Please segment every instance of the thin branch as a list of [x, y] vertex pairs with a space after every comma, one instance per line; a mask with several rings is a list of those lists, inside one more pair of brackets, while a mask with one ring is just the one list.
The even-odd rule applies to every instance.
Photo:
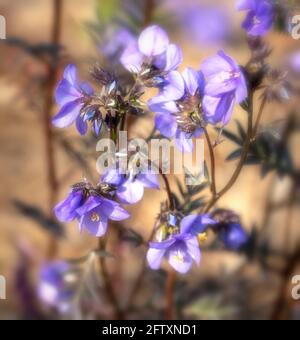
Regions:
[[267, 97], [266, 99], [265, 95], [261, 103], [258, 115], [253, 129], [252, 137], [254, 138], [256, 135], [258, 131], [259, 126], [263, 113], [265, 106], [267, 102]]
[[[43, 109], [44, 116], [45, 149], [47, 160], [46, 166], [48, 186], [50, 191], [49, 196], [49, 212], [52, 216], [52, 210], [55, 203], [58, 185], [55, 163], [54, 148], [54, 138], [51, 123], [51, 116], [53, 105], [53, 94], [55, 86], [58, 69], [59, 57], [57, 51], [52, 57], [50, 61], [47, 65], [48, 68], [47, 73], [46, 91]], [[51, 39], [51, 44], [57, 46], [61, 45], [60, 44], [62, 21], [62, 8], [63, 0], [53, 0], [53, 17]], [[48, 257], [51, 258], [56, 254], [57, 242], [55, 238], [51, 237], [48, 248]]]
[[143, 26], [146, 27], [150, 24], [152, 20], [153, 14], [155, 7], [155, 0], [145, 0], [144, 15], [144, 19]]
[[170, 185], [167, 177], [163, 172], [161, 168], [159, 166], [159, 173], [161, 176], [165, 184], [165, 188], [168, 196], [169, 204], [169, 208], [172, 212], [173, 211], [175, 210], [175, 206], [173, 197], [172, 192], [170, 188]]
[[[176, 210], [175, 209], [175, 203], [173, 197], [173, 196], [169, 182], [168, 178], [167, 177], [163, 172], [162, 168], [159, 166], [157, 166], [159, 173], [165, 184], [165, 189], [167, 193], [168, 197], [169, 205], [169, 209], [172, 211]], [[151, 167], [152, 165], [151, 161], [149, 159], [148, 164], [148, 166]]]
[[247, 158], [249, 150], [251, 144], [253, 128], [253, 94], [251, 94], [249, 100], [248, 120], [248, 124], [247, 135], [244, 145], [242, 154], [239, 162], [236, 169], [228, 182], [220, 192], [214, 197], [212, 197], [211, 201], [210, 201], [205, 210], [205, 212], [209, 212], [211, 208], [215, 205], [220, 198], [230, 190], [237, 180], [242, 170], [244, 164]]
[[122, 117], [121, 120], [120, 126], [119, 130], [121, 131], [125, 131], [126, 124], [127, 118], [126, 120], [127, 116], [127, 113], [125, 112]]

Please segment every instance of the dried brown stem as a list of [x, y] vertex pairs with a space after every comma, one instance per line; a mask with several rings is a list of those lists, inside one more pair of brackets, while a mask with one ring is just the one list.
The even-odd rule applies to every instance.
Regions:
[[261, 103], [258, 115], [256, 119], [256, 120], [253, 130], [252, 137], [254, 138], [256, 135], [258, 131], [260, 122], [262, 117], [265, 106], [267, 102], [267, 98], [265, 97], [264, 97]]
[[144, 15], [144, 19], [143, 26], [146, 27], [150, 24], [152, 20], [153, 14], [155, 7], [155, 0], [145, 0]]
[[168, 320], [173, 320], [174, 318], [174, 295], [175, 289], [176, 273], [172, 268], [168, 273], [166, 287], [166, 302], [165, 319]]
[[159, 168], [159, 172], [165, 184], [165, 188], [168, 196], [169, 204], [169, 208], [172, 212], [173, 211], [175, 210], [175, 206], [173, 197], [169, 182], [167, 177], [163, 172], [161, 168]]

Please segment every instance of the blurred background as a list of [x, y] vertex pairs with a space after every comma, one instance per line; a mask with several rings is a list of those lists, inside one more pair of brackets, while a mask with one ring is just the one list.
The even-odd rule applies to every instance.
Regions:
[[[76, 222], [61, 227], [52, 216], [52, 208], [56, 202], [64, 198], [70, 185], [81, 180], [82, 176], [95, 177], [96, 139], [92, 136], [80, 139], [73, 129], [53, 131], [48, 120], [57, 110], [53, 98], [54, 88], [68, 62], [78, 65], [81, 79], [88, 79], [91, 67], [97, 62], [105, 68], [125, 72], [117, 62], [126, 40], [136, 36], [147, 24], [158, 23], [167, 30], [172, 41], [181, 46], [184, 57], [182, 68], [189, 66], [198, 69], [202, 61], [222, 48], [244, 66], [249, 58], [249, 50], [244, 32], [240, 27], [244, 14], [235, 11], [235, 1], [175, 0], [122, 0], [1, 0], [0, 12], [6, 19], [7, 40], [0, 40], [0, 195], [0, 275], [5, 275], [7, 282], [7, 300], [0, 300], [0, 319], [53, 318], [53, 312], [41, 306], [36, 297], [37, 273], [42, 263], [56, 258], [70, 259], [83, 257], [96, 246], [96, 240], [86, 234], [79, 235]], [[203, 251], [202, 263], [187, 276], [178, 278], [175, 298], [178, 318], [215, 319], [300, 319], [300, 303], [291, 298], [292, 276], [300, 274], [299, 177], [299, 137], [300, 92], [295, 91], [288, 102], [274, 102], [267, 105], [263, 119], [264, 129], [272, 132], [272, 139], [267, 140], [260, 164], [246, 166], [236, 184], [219, 202], [220, 207], [232, 210], [241, 216], [241, 220], [251, 239], [250, 245], [243, 252], [235, 253], [213, 246], [213, 235], [209, 237]], [[288, 32], [292, 13], [300, 13], [295, 2], [282, 1], [281, 22], [265, 39], [272, 49], [269, 61], [272, 66], [289, 72], [289, 79], [299, 91], [300, 67], [300, 40], [294, 40]], [[109, 260], [111, 272], [120, 300], [127, 297], [145, 256], [145, 249], [135, 245], [132, 235], [121, 235], [116, 232], [110, 243], [110, 251], [123, 259], [119, 261]], [[165, 278], [164, 272], [153, 273], [146, 269], [143, 283], [126, 318], [160, 318], [162, 307], [162, 283]], [[165, 192], [146, 191], [143, 201], [130, 209], [133, 217], [123, 223], [126, 228], [139, 231], [146, 239], [150, 233]], [[216, 149], [217, 165], [217, 183], [221, 188], [231, 175], [236, 162], [224, 160], [236, 147], [229, 138]], [[130, 123], [130, 136], [147, 136], [153, 127], [153, 118], [147, 117]], [[104, 297], [99, 303], [99, 316], [110, 318], [110, 308]], [[242, 109], [236, 108], [233, 118], [245, 125], [247, 118]], [[227, 129], [236, 133], [237, 127], [234, 121]], [[289, 162], [289, 171], [281, 170], [284, 163]], [[120, 237], [122, 246], [113, 246]]]

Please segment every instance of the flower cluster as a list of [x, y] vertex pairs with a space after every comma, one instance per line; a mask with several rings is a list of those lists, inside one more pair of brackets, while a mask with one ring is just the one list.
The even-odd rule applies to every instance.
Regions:
[[78, 183], [73, 186], [67, 198], [56, 206], [54, 210], [56, 217], [62, 222], [70, 222], [74, 220], [79, 220], [79, 230], [82, 231], [85, 229], [95, 236], [99, 237], [103, 236], [106, 232], [108, 224], [108, 220], [120, 221], [129, 218], [129, 213], [120, 206], [113, 198], [116, 188], [111, 185], [106, 183], [99, 183], [95, 188], [89, 182], [81, 182], [83, 183]]
[[159, 94], [148, 102], [149, 108], [157, 114], [155, 122], [158, 130], [165, 136], [170, 138], [175, 136], [176, 140], [176, 145], [183, 151], [192, 151], [193, 147], [191, 138], [200, 136], [206, 124], [211, 124], [215, 125], [219, 123], [226, 125], [230, 120], [235, 103], [242, 103], [247, 97], [247, 84], [242, 70], [234, 60], [222, 51], [220, 51], [217, 56], [210, 58], [203, 62], [201, 71], [197, 71], [190, 68], [185, 69], [182, 74], [176, 71], [171, 72], [166, 79], [165, 86], [162, 87]]
[[86, 134], [88, 129], [88, 123], [90, 123], [96, 136], [100, 134], [102, 126], [106, 126], [109, 131], [114, 131], [126, 113], [140, 116], [143, 112], [139, 99], [142, 93], [137, 86], [134, 92], [122, 87], [117, 79], [113, 75], [97, 66], [93, 69], [91, 73], [94, 79], [101, 88], [100, 92], [96, 93], [88, 83], [79, 83], [77, 79], [77, 68], [73, 65], [68, 65], [64, 72], [64, 76], [57, 88], [55, 95], [56, 101], [61, 107], [60, 111], [54, 116], [52, 121], [53, 125], [60, 128], [64, 128], [69, 126], [75, 122], [78, 132], [82, 135]]
[[250, 36], [262, 36], [266, 34], [272, 27], [274, 19], [274, 9], [272, 4], [270, 0], [237, 0], [237, 9], [241, 11], [247, 11], [247, 14], [242, 26]]
[[87, 130], [87, 116], [81, 114], [83, 108], [90, 102], [93, 95], [94, 91], [88, 83], [82, 83], [78, 82], [77, 75], [77, 71], [75, 65], [68, 65], [65, 70], [63, 78], [59, 84], [56, 90], [55, 96], [57, 104], [62, 107], [52, 121], [54, 126], [61, 128], [67, 127], [75, 122], [77, 129], [80, 134], [85, 134]]
[[241, 223], [238, 215], [231, 211], [219, 209], [213, 213], [213, 217], [216, 222], [212, 227], [213, 231], [218, 235], [220, 239], [224, 244], [227, 249], [236, 251], [246, 244], [249, 238]]
[[137, 41], [130, 43], [123, 53], [120, 60], [125, 68], [138, 76], [147, 84], [147, 80], [151, 80], [151, 84], [160, 85], [163, 81], [165, 75], [169, 72], [176, 69], [182, 61], [182, 54], [181, 50], [177, 45], [169, 43], [169, 39], [167, 33], [158, 26], [154, 25], [145, 29], [140, 35]]
[[[182, 61], [182, 53], [179, 47], [170, 43], [166, 32], [155, 24], [145, 29], [136, 41], [132, 36], [120, 58], [121, 64], [132, 74], [132, 83], [124, 85], [121, 79], [97, 66], [92, 71], [93, 80], [101, 87], [100, 91], [94, 91], [90, 84], [78, 82], [75, 65], [66, 66], [63, 78], [57, 87], [55, 98], [61, 109], [53, 119], [53, 125], [62, 128], [75, 123], [80, 134], [86, 134], [90, 123], [95, 134], [99, 135], [104, 126], [114, 140], [128, 114], [137, 115], [146, 114], [146, 105], [155, 115], [155, 126], [163, 136], [174, 139], [180, 151], [191, 152], [193, 148], [192, 139], [200, 136], [209, 124], [213, 126], [219, 124], [223, 126], [229, 124], [235, 104], [240, 104], [248, 97], [249, 85], [244, 71], [235, 60], [222, 51], [203, 62], [199, 70], [187, 68], [181, 73], [177, 70]], [[106, 233], [109, 220], [120, 221], [128, 218], [129, 214], [120, 204], [134, 204], [142, 199], [145, 188], [159, 189], [158, 176], [150, 171], [148, 161], [146, 167], [134, 172], [128, 163], [125, 173], [113, 168], [108, 169], [96, 186], [86, 181], [73, 185], [66, 199], [59, 203], [54, 209], [56, 217], [62, 222], [79, 221], [79, 231], [85, 230], [97, 237], [101, 237]], [[227, 248], [237, 249], [248, 239], [238, 221], [215, 217], [208, 214], [197, 214], [193, 215], [172, 203], [173, 196], [168, 187], [169, 207], [160, 216], [159, 225], [156, 231], [156, 240], [151, 242], [147, 257], [149, 265], [152, 269], [158, 269], [161, 265], [162, 259], [166, 257], [172, 268], [181, 273], [185, 273], [191, 268], [193, 261], [199, 264], [201, 255], [198, 241], [204, 238], [208, 227], [217, 232]], [[239, 4], [239, 9], [248, 9], [251, 15], [261, 20], [261, 14], [267, 12], [252, 1], [245, 1]], [[148, 101], [147, 105], [141, 100], [145, 90], [150, 87], [156, 88], [158, 93]]]
[[117, 169], [111, 168], [103, 175], [102, 180], [116, 187], [116, 195], [122, 204], [134, 204], [141, 200], [143, 196], [144, 192], [144, 188], [148, 188], [159, 189], [159, 181], [158, 176], [147, 169], [144, 171], [135, 172], [137, 171], [127, 171], [127, 173], [123, 174]]
[[38, 296], [45, 304], [55, 308], [62, 312], [67, 312], [70, 305], [69, 302], [73, 297], [75, 292], [74, 287], [77, 282], [77, 276], [75, 272], [73, 272], [71, 267], [69, 263], [65, 261], [57, 261], [49, 263], [42, 266], [40, 271], [39, 276]]

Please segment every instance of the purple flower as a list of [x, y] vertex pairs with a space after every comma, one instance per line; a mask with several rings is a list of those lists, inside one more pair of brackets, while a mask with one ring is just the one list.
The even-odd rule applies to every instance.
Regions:
[[62, 222], [70, 222], [76, 219], [79, 221], [79, 226], [80, 232], [86, 229], [93, 235], [97, 237], [103, 236], [106, 232], [108, 224], [108, 220], [113, 220], [118, 221], [126, 219], [129, 217], [129, 213], [121, 207], [121, 205], [109, 198], [103, 196], [99, 187], [93, 189], [89, 184], [83, 183], [72, 189], [68, 197], [54, 208], [54, 212], [57, 218]]
[[182, 53], [179, 47], [169, 43], [169, 39], [165, 31], [157, 25], [153, 25], [143, 30], [139, 37], [138, 41], [131, 43], [125, 50], [121, 57], [121, 62], [126, 69], [134, 73], [139, 73], [142, 69], [142, 65], [147, 65], [150, 69], [153, 67], [168, 72], [177, 68], [182, 61]]
[[234, 211], [223, 209], [218, 209], [213, 212], [213, 219], [217, 222], [211, 225], [211, 229], [217, 234], [224, 244], [227, 249], [233, 250], [237, 250], [241, 247], [247, 242], [249, 238], [242, 226], [239, 215], [237, 215]]
[[180, 229], [176, 227], [177, 219], [175, 216], [171, 215], [168, 220], [167, 232], [170, 234], [166, 239], [160, 242], [150, 242], [150, 247], [147, 254], [147, 259], [150, 267], [155, 270], [160, 268], [163, 258], [166, 258], [171, 266], [177, 271], [184, 274], [188, 272], [192, 266], [193, 260], [198, 264], [199, 264], [201, 256], [197, 235], [206, 230], [208, 224], [213, 224], [216, 222], [211, 219], [209, 215], [190, 215], [183, 218], [180, 223]]
[[222, 51], [220, 51], [217, 56], [210, 58], [203, 62], [202, 67], [202, 71], [206, 80], [203, 101], [203, 108], [205, 120], [213, 125], [221, 122], [225, 126], [230, 120], [235, 102], [240, 103], [246, 99], [248, 91], [246, 81], [242, 71], [236, 62]]
[[230, 35], [233, 29], [229, 14], [228, 15], [227, 11], [224, 6], [206, 5], [201, 5], [199, 6], [195, 5], [188, 9], [180, 8], [177, 14], [182, 17], [182, 22], [183, 28], [186, 33], [186, 38], [192, 38], [194, 44], [196, 39], [196, 41], [203, 45], [209, 46], [214, 45], [219, 45], [229, 40]]
[[125, 27], [121, 27], [119, 28], [113, 32], [109, 32], [108, 36], [105, 38], [103, 43], [99, 46], [100, 52], [104, 54], [111, 61], [116, 61], [116, 56], [119, 57], [122, 52], [131, 44], [135, 43], [135, 37], [131, 31], [127, 28]]
[[212, 226], [216, 224], [217, 222], [212, 218], [210, 214], [205, 214], [199, 215], [195, 214], [191, 214], [183, 218], [182, 223], [181, 221], [181, 226], [185, 228], [185, 232], [187, 232], [195, 236], [204, 232], [207, 230], [208, 226]]
[[85, 200], [84, 197], [83, 191], [76, 191], [72, 190], [67, 197], [67, 198], [55, 206], [54, 211], [55, 214], [58, 220], [62, 222], [70, 222], [79, 217], [79, 216], [76, 210], [81, 207], [84, 203]]
[[227, 224], [223, 224], [220, 228], [219, 233], [219, 235], [225, 246], [227, 248], [231, 250], [237, 250], [241, 248], [248, 240], [249, 237], [245, 231], [239, 223], [231, 223]]
[[237, 5], [237, 9], [241, 11], [245, 10], [248, 11], [247, 15], [242, 25], [242, 27], [246, 30], [249, 35], [254, 36], [262, 36], [266, 34], [272, 27], [274, 19], [274, 8], [269, 0], [238, 0]]
[[109, 183], [116, 186], [116, 194], [122, 204], [134, 204], [141, 200], [144, 194], [144, 188], [148, 188], [159, 189], [159, 180], [157, 175], [148, 170], [145, 170], [136, 174], [130, 173], [126, 174], [122, 174], [116, 169], [110, 169], [103, 175], [102, 180], [107, 183]]
[[168, 260], [169, 264], [177, 271], [183, 274], [187, 273], [190, 269], [194, 260], [198, 264], [200, 263], [201, 255], [197, 238], [189, 234], [177, 234], [164, 241], [160, 242], [151, 242], [150, 247], [147, 253], [147, 260], [151, 269], [158, 270], [164, 257]]
[[129, 217], [129, 213], [125, 210], [116, 202], [105, 198], [100, 196], [90, 196], [82, 206], [76, 210], [79, 216], [79, 223], [80, 231], [83, 231], [83, 229], [87, 229], [91, 234], [97, 237], [103, 236], [106, 232], [109, 218], [111, 220], [118, 221], [126, 219]]
[[53, 117], [52, 121], [53, 125], [60, 128], [64, 128], [69, 126], [75, 122], [77, 130], [83, 135], [87, 132], [87, 124], [85, 119], [81, 115], [81, 111], [85, 104], [88, 99], [93, 95], [94, 91], [88, 83], [79, 83], [77, 79], [77, 68], [73, 65], [68, 65], [65, 69], [63, 78], [58, 85], [55, 94], [56, 102], [61, 108], [59, 112]]
[[76, 276], [71, 270], [69, 263], [65, 261], [55, 261], [55, 262], [44, 264], [41, 269], [39, 274], [38, 295], [42, 302], [52, 307], [58, 308], [61, 312], [65, 312], [68, 308], [71, 300], [74, 295], [74, 285], [76, 282]]
[[297, 73], [298, 75], [300, 72], [300, 50], [296, 52], [295, 52], [290, 56], [288, 62], [289, 60], [289, 65], [293, 71]]
[[[186, 68], [181, 75], [178, 71], [171, 71], [166, 78], [166, 84], [157, 96], [149, 100], [148, 105], [151, 110], [156, 113], [155, 122], [156, 127], [162, 135], [168, 138], [175, 138], [176, 145], [180, 151], [192, 152], [193, 148], [192, 137], [199, 137], [203, 132], [198, 120], [197, 113], [199, 111], [201, 103], [201, 98], [204, 87], [204, 80], [201, 72], [194, 70], [190, 68]], [[196, 116], [186, 115], [185, 112], [191, 113]]]

